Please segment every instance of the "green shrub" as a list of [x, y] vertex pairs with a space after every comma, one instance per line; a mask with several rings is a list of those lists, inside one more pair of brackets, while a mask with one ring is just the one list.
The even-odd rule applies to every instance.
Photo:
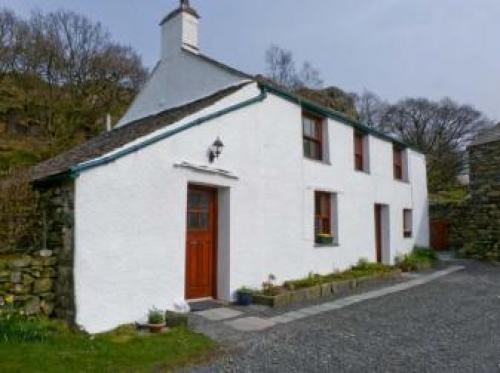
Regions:
[[39, 318], [29, 318], [18, 313], [8, 313], [0, 316], [0, 343], [33, 343], [46, 341], [55, 329], [51, 322], [47, 320]]
[[160, 310], [154, 307], [148, 311], [148, 323], [151, 324], [157, 325], [162, 324], [165, 322], [165, 317], [163, 311]]
[[311, 272], [307, 277], [300, 279], [287, 281], [284, 283], [284, 287], [289, 290], [293, 290], [298, 289], [312, 287], [316, 285], [320, 284], [323, 282], [323, 278], [320, 274], [315, 274]]
[[351, 268], [350, 272], [365, 272], [369, 274], [370, 273], [387, 272], [392, 270], [394, 269], [390, 266], [385, 265], [381, 263], [370, 262], [366, 259], [360, 259], [356, 265], [352, 267]]
[[412, 252], [401, 257], [397, 257], [397, 265], [402, 271], [406, 272], [423, 270], [431, 268], [437, 260], [437, 254], [432, 250], [428, 248], [416, 247]]

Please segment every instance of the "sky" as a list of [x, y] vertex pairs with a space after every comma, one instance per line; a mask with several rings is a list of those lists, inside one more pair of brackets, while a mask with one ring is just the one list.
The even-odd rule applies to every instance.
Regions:
[[[309, 61], [319, 70], [326, 85], [335, 85], [349, 92], [373, 91], [383, 98], [392, 102], [405, 97], [426, 97], [432, 99], [451, 98], [461, 103], [471, 104], [494, 120], [500, 119], [500, 0], [191, 0], [192, 5], [202, 17], [200, 33], [202, 53], [249, 73], [262, 73], [265, 69], [264, 57], [266, 49], [273, 44], [292, 51], [298, 63]], [[159, 20], [178, 5], [178, 0], [0, 0], [0, 7], [7, 7], [26, 17], [33, 10], [50, 11], [60, 9], [67, 9], [82, 13], [103, 24], [117, 41], [135, 48], [142, 57], [145, 65], [151, 68], [158, 59], [160, 48]]]

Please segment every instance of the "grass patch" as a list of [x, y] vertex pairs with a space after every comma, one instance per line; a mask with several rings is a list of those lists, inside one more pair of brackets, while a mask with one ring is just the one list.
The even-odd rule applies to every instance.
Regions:
[[40, 339], [35, 338], [27, 340], [12, 339], [0, 341], [0, 371], [5, 372], [135, 372], [145, 372], [169, 370], [184, 365], [199, 361], [201, 357], [205, 357], [215, 346], [211, 340], [199, 334], [194, 333], [185, 328], [176, 328], [165, 334], [146, 336], [139, 336], [133, 326], [126, 326], [109, 333], [90, 336], [84, 333], [72, 331], [59, 322], [38, 320], [44, 332], [44, 338]]
[[401, 257], [397, 258], [397, 265], [402, 271], [406, 272], [423, 270], [432, 268], [438, 259], [435, 251], [431, 249], [427, 248], [422, 248], [416, 247], [412, 252]]

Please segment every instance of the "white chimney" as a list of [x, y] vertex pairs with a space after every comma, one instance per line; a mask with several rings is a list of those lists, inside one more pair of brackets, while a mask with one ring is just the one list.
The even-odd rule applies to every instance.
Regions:
[[199, 53], [199, 36], [198, 32], [199, 20], [199, 15], [190, 5], [189, 0], [180, 0], [180, 7], [169, 14], [161, 21], [160, 25], [162, 29], [161, 46], [161, 59], [167, 59], [174, 55], [178, 54], [183, 47], [195, 53]]

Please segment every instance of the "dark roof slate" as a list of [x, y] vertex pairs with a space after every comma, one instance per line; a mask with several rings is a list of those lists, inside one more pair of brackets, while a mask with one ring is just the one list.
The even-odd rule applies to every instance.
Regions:
[[83, 162], [91, 160], [106, 154], [137, 139], [147, 135], [155, 131], [175, 123], [188, 116], [208, 107], [227, 96], [237, 91], [249, 83], [244, 83], [221, 90], [211, 95], [184, 105], [164, 111], [160, 113], [137, 120], [102, 134], [92, 139], [53, 158], [34, 166], [31, 170], [31, 180], [36, 181], [66, 173], [73, 167]]
[[474, 146], [488, 143], [498, 141], [500, 141], [500, 123], [493, 127], [485, 130], [479, 133], [476, 137], [472, 142], [470, 146]]

